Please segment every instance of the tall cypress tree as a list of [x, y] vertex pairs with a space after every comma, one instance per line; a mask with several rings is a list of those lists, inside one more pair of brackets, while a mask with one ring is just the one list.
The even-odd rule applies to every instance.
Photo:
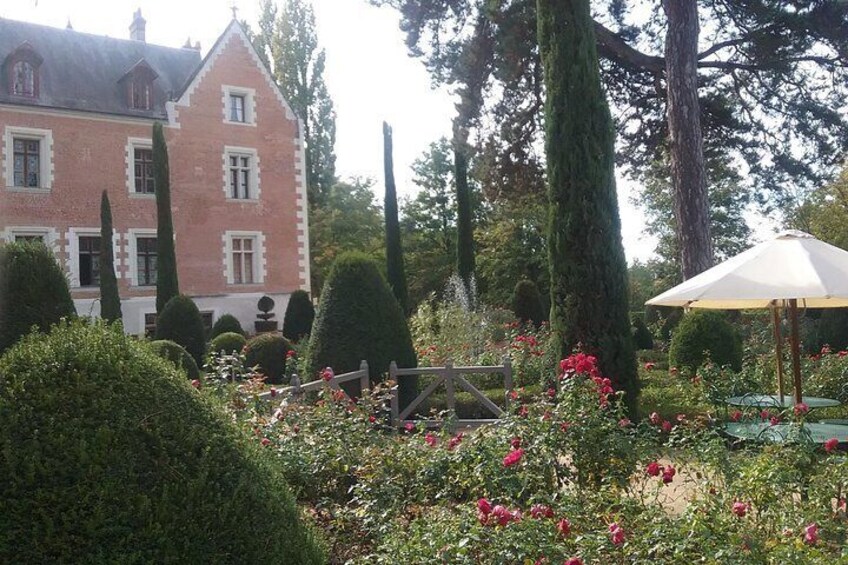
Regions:
[[384, 211], [387, 270], [387, 278], [390, 286], [402, 309], [406, 314], [408, 303], [408, 295], [403, 258], [403, 254], [399, 221], [396, 189], [393, 168], [393, 156], [392, 129], [387, 123], [383, 121], [384, 155], [385, 189]]
[[113, 243], [112, 234], [113, 230], [111, 208], [107, 192], [103, 190], [101, 200], [101, 239], [99, 260], [101, 307], [101, 317], [110, 322], [122, 319], [121, 304], [113, 261]]
[[157, 287], [156, 302], [157, 314], [161, 313], [165, 305], [173, 297], [179, 295], [179, 289], [174, 242], [173, 223], [171, 209], [169, 168], [167, 148], [161, 123], [156, 122], [153, 127], [153, 168], [157, 209]]
[[456, 192], [457, 210], [457, 272], [464, 282], [467, 292], [470, 291], [472, 277], [474, 273], [475, 263], [473, 245], [473, 232], [470, 195], [468, 183], [467, 145], [455, 142], [454, 153], [454, 161]]
[[560, 352], [564, 357], [578, 347], [598, 356], [601, 371], [612, 380], [615, 388], [626, 392], [625, 402], [631, 414], [635, 415], [639, 387], [628, 313], [628, 283], [614, 178], [614, 130], [608, 106], [601, 86], [593, 25], [588, 0], [537, 0], [538, 34], [546, 87], [545, 116], [549, 211], [548, 235], [551, 278], [551, 325], [560, 345]]

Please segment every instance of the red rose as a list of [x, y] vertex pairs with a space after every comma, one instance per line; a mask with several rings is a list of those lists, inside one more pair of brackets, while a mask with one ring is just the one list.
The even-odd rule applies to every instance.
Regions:
[[556, 527], [559, 533], [564, 536], [568, 536], [571, 531], [571, 526], [570, 522], [567, 518], [563, 518], [557, 522]]
[[661, 470], [661, 466], [655, 461], [648, 464], [646, 468], [646, 473], [650, 476], [655, 477], [659, 476]]
[[261, 444], [264, 446], [266, 446], [270, 445], [271, 441], [267, 438], [262, 438], [261, 440]]
[[437, 443], [437, 438], [432, 433], [428, 432], [425, 436], [424, 441], [431, 447], [435, 447]]
[[373, 423], [372, 424], [376, 422], [376, 417], [373, 415], [369, 415], [368, 419], [369, 423]]
[[825, 452], [830, 453], [837, 449], [839, 442], [838, 438], [829, 438], [824, 444]]
[[415, 424], [411, 422], [409, 422], [405, 424], [404, 428], [406, 431], [411, 433], [412, 432], [415, 430]]
[[531, 517], [535, 519], [548, 518], [552, 518], [554, 514], [551, 508], [546, 505], [542, 504], [535, 504], [531, 506], [530, 513]]
[[503, 462], [504, 467], [510, 467], [515, 465], [520, 462], [524, 452], [521, 448], [514, 450], [504, 457]]
[[333, 379], [334, 377], [334, 373], [332, 369], [333, 368], [327, 367], [321, 371], [321, 378], [325, 381], [329, 381]]
[[510, 444], [513, 449], [516, 449], [520, 448], [521, 444], [521, 439], [517, 437], [516, 437], [511, 440]]
[[645, 369], [651, 371], [649, 370], [653, 370], [655, 368], [655, 364], [652, 362], [648, 362], [646, 363], [645, 364]]
[[583, 565], [583, 561], [577, 557], [573, 557], [566, 560], [563, 565]]
[[742, 412], [738, 410], [735, 410], [730, 416], [731, 421], [736, 422], [740, 420], [742, 416]]
[[667, 465], [663, 471], [662, 481], [665, 485], [673, 481], [673, 477], [674, 477], [676, 473], [676, 469], [671, 465]]
[[612, 543], [617, 546], [623, 544], [625, 540], [625, 535], [623, 529], [616, 523], [612, 523], [609, 527], [610, 538]]
[[818, 540], [818, 526], [815, 522], [807, 525], [804, 529], [804, 542], [810, 545], [815, 545]]
[[672, 430], [672, 426], [671, 422], [667, 421], [663, 421], [662, 424], [662, 431], [666, 433], [670, 433]]
[[478, 511], [489, 515], [492, 511], [492, 507], [489, 501], [485, 498], [480, 498], [477, 503]]
[[191, 386], [192, 386], [197, 389], [199, 389], [201, 386], [201, 381], [198, 379], [193, 379], [191, 382]]
[[746, 514], [749, 508], [747, 504], [742, 502], [737, 501], [733, 503], [732, 509], [733, 513], [740, 517], [744, 517]]
[[795, 416], [801, 416], [807, 414], [809, 411], [809, 406], [805, 403], [802, 402], [795, 405], [793, 409]]

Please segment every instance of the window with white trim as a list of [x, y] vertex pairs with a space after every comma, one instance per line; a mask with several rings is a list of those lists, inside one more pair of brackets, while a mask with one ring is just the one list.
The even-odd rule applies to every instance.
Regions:
[[134, 187], [136, 193], [145, 194], [155, 194], [155, 183], [153, 175], [153, 153], [151, 148], [146, 148], [134, 147]]
[[41, 192], [51, 189], [53, 177], [52, 164], [53, 151], [52, 130], [7, 126], [5, 129], [3, 153], [6, 157], [3, 169], [5, 180], [5, 186], [11, 190]]
[[226, 85], [222, 85], [223, 117], [224, 122], [229, 124], [244, 125], [248, 125], [252, 126], [256, 124], [255, 90], [249, 88]]
[[264, 237], [261, 232], [245, 232], [227, 231], [224, 236], [225, 244], [225, 272], [227, 283], [236, 285], [259, 284], [264, 282]]
[[136, 255], [136, 270], [137, 284], [140, 286], [152, 286], [156, 284], [157, 272], [157, 237], [137, 237], [135, 241]]
[[58, 232], [53, 228], [46, 227], [14, 226], [7, 226], [4, 232], [0, 232], [0, 240], [4, 240], [7, 242], [20, 242], [24, 241], [35, 242], [42, 242], [50, 249], [55, 251], [58, 237]]
[[[68, 229], [66, 236], [67, 244], [65, 251], [68, 258], [68, 265], [70, 273], [70, 283], [72, 288], [95, 288], [99, 286], [100, 276], [100, 229], [92, 227], [73, 227]], [[113, 264], [117, 279], [122, 277], [119, 271], [121, 263], [118, 257], [121, 247], [119, 234], [113, 231]]]
[[258, 200], [260, 191], [259, 184], [259, 175], [258, 156], [255, 149], [249, 148], [226, 147], [224, 155], [224, 188], [227, 200]]
[[98, 286], [100, 282], [100, 252], [101, 236], [80, 236], [78, 240], [78, 250], [79, 282], [81, 287]]

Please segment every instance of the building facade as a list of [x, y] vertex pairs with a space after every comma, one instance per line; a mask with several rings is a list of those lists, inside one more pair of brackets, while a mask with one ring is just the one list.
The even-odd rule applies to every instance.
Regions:
[[238, 22], [234, 19], [203, 59], [198, 48], [167, 48], [145, 42], [145, 22], [138, 11], [130, 28], [131, 38], [124, 40], [0, 19], [0, 240], [40, 239], [51, 248], [65, 267], [79, 315], [99, 315], [100, 196], [104, 189], [109, 193], [113, 217], [114, 262], [120, 290], [125, 330], [140, 334], [155, 321], [156, 239], [157, 216], [152, 165], [152, 124], [162, 122], [169, 154], [172, 210], [180, 291], [194, 298], [208, 324], [225, 312], [237, 316], [245, 328], [252, 328], [260, 296], [272, 296], [280, 320], [291, 291], [309, 288], [309, 260], [303, 129]]

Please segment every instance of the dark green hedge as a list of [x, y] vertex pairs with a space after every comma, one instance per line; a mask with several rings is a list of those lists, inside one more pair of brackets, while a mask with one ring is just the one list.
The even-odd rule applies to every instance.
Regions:
[[265, 333], [248, 340], [246, 350], [246, 366], [251, 367], [258, 367], [259, 372], [265, 375], [267, 384], [283, 384], [286, 374], [287, 353], [292, 349], [291, 343], [278, 333]]
[[63, 317], [74, 317], [76, 313], [66, 277], [53, 254], [43, 243], [19, 242], [0, 245], [0, 354], [29, 332], [34, 325], [41, 331], [46, 331]]
[[175, 342], [168, 340], [157, 340], [149, 343], [150, 347], [156, 355], [171, 362], [175, 367], [184, 371], [189, 379], [198, 379], [201, 375], [197, 364], [184, 348]]
[[304, 337], [308, 337], [311, 333], [315, 315], [315, 311], [311, 300], [308, 293], [302, 290], [296, 290], [291, 295], [285, 313], [283, 325], [283, 335], [288, 339], [295, 343]]
[[[331, 269], [321, 294], [321, 301], [311, 337], [308, 352], [309, 380], [316, 378], [318, 371], [327, 366], [332, 367], [336, 374], [358, 370], [362, 359], [368, 360], [371, 380], [378, 381], [388, 372], [390, 363], [393, 359], [402, 368], [416, 367], [417, 361], [406, 319], [397, 300], [373, 260], [360, 253], [349, 253], [340, 256]], [[410, 384], [400, 391], [402, 406], [413, 398], [417, 386], [412, 378], [403, 381]]]
[[673, 334], [669, 350], [669, 365], [692, 374], [708, 357], [719, 366], [729, 366], [736, 371], [741, 370], [743, 353], [741, 338], [722, 312], [695, 310], [684, 315]]
[[170, 340], [185, 348], [199, 366], [203, 366], [206, 350], [206, 341], [205, 337], [206, 331], [203, 324], [202, 317], [195, 303], [190, 297], [183, 295], [178, 295], [169, 300], [156, 320], [156, 340]]
[[247, 342], [243, 335], [241, 333], [231, 332], [226, 332], [216, 336], [212, 341], [210, 347], [210, 352], [215, 353], [223, 352], [226, 354], [237, 353], [242, 351]]
[[213, 339], [222, 334], [227, 333], [237, 333], [243, 336], [245, 333], [238, 319], [234, 316], [230, 314], [224, 314], [215, 321], [212, 327], [210, 338]]
[[90, 324], [62, 324], [49, 335], [30, 336], [0, 359], [0, 515], [0, 563], [275, 563], [312, 564], [327, 563], [308, 530], [300, 523], [294, 501], [281, 476], [278, 462], [225, 418], [218, 408], [209, 403], [168, 363], [156, 357], [144, 344], [100, 323]]
[[528, 280], [521, 280], [516, 285], [511, 299], [513, 312], [517, 319], [523, 323], [532, 322], [537, 328], [546, 319], [540, 294], [536, 284]]

